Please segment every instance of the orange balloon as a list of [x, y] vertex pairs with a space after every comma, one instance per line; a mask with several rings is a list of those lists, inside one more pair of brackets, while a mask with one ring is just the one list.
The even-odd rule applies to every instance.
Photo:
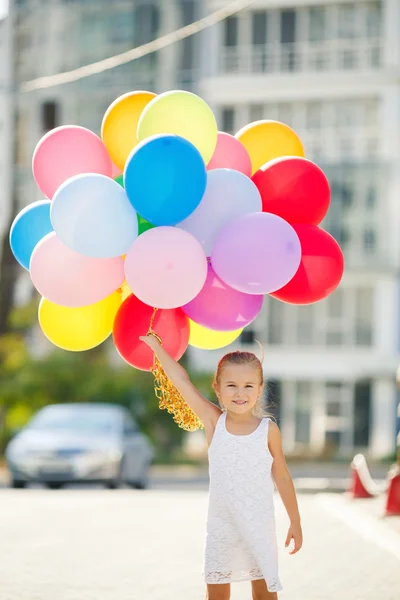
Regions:
[[281, 122], [268, 120], [261, 120], [249, 124], [237, 132], [235, 136], [242, 144], [246, 149], [251, 159], [252, 165], [252, 175], [269, 160], [283, 156], [305, 156], [304, 148], [300, 139], [293, 129]]
[[156, 97], [156, 94], [146, 91], [135, 91], [123, 95], [116, 99], [108, 108], [103, 118], [101, 130], [101, 137], [115, 166], [123, 171], [126, 160], [134, 147], [138, 144], [137, 131], [137, 127], [139, 119], [144, 109], [150, 101]]

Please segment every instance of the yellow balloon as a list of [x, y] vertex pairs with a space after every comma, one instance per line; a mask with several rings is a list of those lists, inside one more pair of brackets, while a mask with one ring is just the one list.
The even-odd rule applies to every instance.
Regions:
[[259, 168], [272, 159], [284, 156], [305, 156], [304, 148], [300, 139], [293, 129], [281, 122], [268, 120], [252, 122], [240, 130], [236, 133], [235, 137], [243, 144], [250, 156], [252, 164], [252, 174], [254, 174]]
[[190, 330], [189, 341], [189, 345], [202, 349], [208, 349], [210, 350], [222, 348], [232, 343], [239, 337], [244, 328], [233, 331], [226, 332], [210, 330], [196, 323], [189, 319]]
[[130, 295], [132, 294], [132, 291], [126, 281], [126, 279], [121, 286], [122, 298], [122, 302]]
[[146, 106], [139, 120], [137, 132], [139, 142], [154, 134], [176, 134], [190, 141], [200, 152], [206, 164], [210, 161], [216, 147], [218, 131], [216, 119], [211, 109], [203, 99], [191, 92], [177, 90], [163, 93], [159, 95]]
[[74, 308], [57, 305], [44, 298], [41, 299], [39, 306], [39, 324], [46, 337], [55, 345], [65, 350], [74, 351], [83, 351], [96, 347], [108, 338], [112, 331], [114, 320], [122, 301], [121, 291], [117, 291], [99, 302], [84, 307]]
[[123, 170], [128, 156], [132, 150], [138, 144], [137, 133], [137, 127], [140, 116], [147, 104], [157, 96], [154, 93], [145, 91], [135, 91], [123, 95], [116, 99], [108, 108], [103, 118], [101, 129], [101, 136], [104, 143], [113, 162], [119, 169]]

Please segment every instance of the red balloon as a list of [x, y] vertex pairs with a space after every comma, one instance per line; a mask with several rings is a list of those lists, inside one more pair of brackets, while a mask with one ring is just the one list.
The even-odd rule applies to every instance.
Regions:
[[328, 180], [324, 173], [316, 164], [309, 160], [301, 157], [281, 157], [266, 163], [253, 175], [252, 179], [261, 194], [262, 200], [263, 212], [268, 212], [280, 216], [291, 224], [298, 223], [305, 223], [317, 225], [322, 221], [328, 210], [330, 202], [330, 189]]
[[[150, 371], [153, 364], [153, 352], [146, 344], [139, 340], [139, 337], [147, 334], [154, 309], [142, 302], [132, 294], [121, 305], [115, 319], [113, 329], [113, 337], [116, 348], [125, 361], [136, 368], [145, 371]], [[179, 360], [187, 349], [189, 338], [189, 320], [180, 308], [174, 309], [157, 309], [152, 329], [159, 335], [162, 340], [163, 346], [175, 360]]]
[[273, 298], [292, 304], [308, 304], [316, 302], [330, 295], [340, 283], [344, 268], [344, 259], [340, 247], [333, 237], [325, 231], [313, 225], [299, 224], [293, 226], [300, 240], [302, 251], [302, 256], [300, 266], [292, 280], [281, 289], [270, 294]]

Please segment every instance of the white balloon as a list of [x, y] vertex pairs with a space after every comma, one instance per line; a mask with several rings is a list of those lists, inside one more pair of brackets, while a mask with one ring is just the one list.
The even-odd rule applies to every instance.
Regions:
[[70, 178], [58, 188], [53, 198], [50, 213], [51, 222], [57, 235], [62, 242], [76, 252], [92, 258], [112, 258], [125, 254], [138, 235], [138, 222], [136, 212], [129, 201], [124, 189], [112, 179], [100, 174], [82, 174]]
[[234, 218], [250, 213], [262, 211], [262, 202], [260, 194], [256, 186], [249, 177], [238, 171], [231, 169], [215, 169], [207, 172], [207, 185], [205, 193], [198, 207], [183, 221], [177, 224], [178, 227], [190, 233], [200, 241], [207, 257], [211, 255], [212, 247], [221, 228]]

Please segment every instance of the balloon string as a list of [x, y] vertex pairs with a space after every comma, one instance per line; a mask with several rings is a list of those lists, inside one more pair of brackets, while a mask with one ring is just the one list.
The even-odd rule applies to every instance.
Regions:
[[[151, 370], [154, 380], [155, 395], [159, 401], [159, 409], [166, 410], [172, 415], [175, 422], [179, 427], [187, 431], [194, 431], [205, 428], [203, 424], [172, 383], [166, 374], [160, 362], [154, 353], [153, 365]], [[155, 317], [158, 309], [154, 308], [150, 321], [147, 335], [152, 335], [158, 339], [161, 345], [162, 343], [161, 337], [153, 330]]]

